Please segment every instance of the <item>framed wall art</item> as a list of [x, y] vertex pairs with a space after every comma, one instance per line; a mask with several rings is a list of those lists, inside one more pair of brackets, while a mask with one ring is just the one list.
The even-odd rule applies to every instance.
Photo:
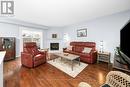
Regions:
[[57, 34], [52, 34], [52, 38], [57, 38]]
[[87, 29], [85, 28], [86, 29], [81, 29], [77, 30], [77, 37], [87, 37]]

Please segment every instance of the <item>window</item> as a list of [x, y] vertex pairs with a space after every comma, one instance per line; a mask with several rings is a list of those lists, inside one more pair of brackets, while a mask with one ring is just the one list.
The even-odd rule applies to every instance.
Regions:
[[42, 38], [41, 40], [42, 37], [42, 32], [38, 32], [32, 31], [23, 30], [22, 33], [23, 44], [25, 42], [36, 42], [37, 45], [40, 50], [41, 47]]

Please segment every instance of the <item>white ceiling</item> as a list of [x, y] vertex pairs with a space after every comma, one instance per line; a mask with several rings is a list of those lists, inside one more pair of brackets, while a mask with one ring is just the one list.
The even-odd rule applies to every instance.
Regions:
[[112, 14], [117, 12], [124, 11], [130, 9], [130, 0], [14, 0], [15, 6], [15, 14], [14, 18], [21, 20], [30, 22], [44, 25], [49, 26], [64, 26], [73, 24], [89, 20], [99, 17]]

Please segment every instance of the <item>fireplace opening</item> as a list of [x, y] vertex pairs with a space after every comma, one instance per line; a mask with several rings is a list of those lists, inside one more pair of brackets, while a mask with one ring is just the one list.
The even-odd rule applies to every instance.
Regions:
[[59, 50], [59, 43], [50, 43], [50, 50]]

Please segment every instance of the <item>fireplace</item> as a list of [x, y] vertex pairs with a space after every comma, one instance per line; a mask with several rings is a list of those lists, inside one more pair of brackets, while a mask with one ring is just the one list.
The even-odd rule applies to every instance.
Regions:
[[59, 50], [59, 43], [50, 43], [50, 50]]

